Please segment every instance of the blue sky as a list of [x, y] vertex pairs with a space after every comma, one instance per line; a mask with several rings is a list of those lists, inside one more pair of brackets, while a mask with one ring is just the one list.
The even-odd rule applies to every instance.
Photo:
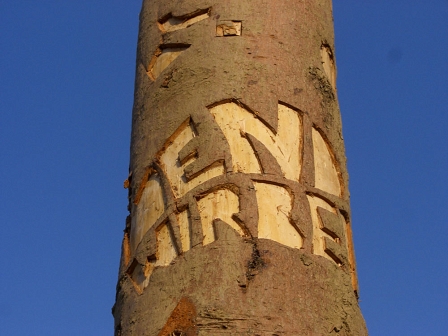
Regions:
[[[122, 184], [127, 175], [138, 19], [141, 1], [103, 0], [55, 1], [0, 0], [0, 171], [2, 183], [0, 191], [0, 271], [0, 335], [113, 335], [113, 323], [110, 311], [114, 301], [122, 232], [125, 223], [127, 199]], [[448, 0], [419, 1], [345, 0], [334, 2], [338, 90], [348, 162], [355, 245], [361, 291], [361, 306], [371, 335], [445, 335], [448, 328], [448, 274], [447, 249], [448, 222]]]

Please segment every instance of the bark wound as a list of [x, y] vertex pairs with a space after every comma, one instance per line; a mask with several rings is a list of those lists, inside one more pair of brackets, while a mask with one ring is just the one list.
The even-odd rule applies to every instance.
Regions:
[[252, 246], [252, 251], [251, 258], [247, 263], [247, 268], [246, 277], [249, 283], [266, 265], [265, 261], [264, 261], [258, 248], [257, 243], [254, 239], [252, 242], [251, 240]]
[[323, 99], [323, 104], [329, 104], [335, 101], [335, 93], [329, 79], [319, 68], [315, 67], [309, 67], [309, 77], [313, 83], [315, 88], [321, 95]]
[[336, 89], [336, 70], [335, 66], [334, 57], [331, 47], [327, 44], [324, 43], [321, 47], [321, 53], [322, 65], [324, 69], [324, 71], [329, 81], [333, 88], [334, 89]]
[[157, 336], [193, 336], [197, 335], [196, 320], [196, 308], [193, 302], [189, 299], [184, 297], [179, 302], [174, 310], [163, 328]]

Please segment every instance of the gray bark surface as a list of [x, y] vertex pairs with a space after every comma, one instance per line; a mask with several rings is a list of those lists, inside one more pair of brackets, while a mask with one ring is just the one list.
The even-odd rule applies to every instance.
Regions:
[[[113, 310], [116, 335], [360, 335], [368, 335], [357, 301], [358, 290], [352, 240], [348, 180], [340, 114], [333, 77], [322, 51], [334, 62], [334, 34], [330, 0], [253, 0], [249, 1], [233, 0], [145, 0], [141, 11], [132, 128], [130, 174], [125, 184], [129, 189], [129, 210], [122, 250], [116, 301]], [[251, 147], [260, 165], [261, 173], [235, 170], [229, 139], [210, 111], [223, 104], [240, 107], [252, 115], [275, 136], [279, 131], [279, 104], [297, 112], [301, 119], [301, 175], [296, 182], [281, 175], [283, 167], [260, 139], [249, 133], [240, 135]], [[256, 189], [259, 183], [285, 189], [291, 202], [288, 220], [304, 241], [300, 248], [293, 248], [273, 239], [259, 237], [259, 212]], [[184, 168], [184, 181], [193, 180], [212, 167], [223, 166], [224, 172], [179, 195], [163, 166], [163, 156], [187, 121], [196, 135], [179, 152], [179, 165], [195, 157]], [[199, 201], [211, 193], [226, 189], [238, 199], [239, 211], [230, 216], [241, 228], [241, 234], [222, 218], [213, 218], [214, 241], [204, 245], [205, 230]], [[335, 167], [341, 191], [338, 196], [317, 186], [313, 129], [324, 139]], [[137, 212], [152, 178], [156, 178], [163, 193], [163, 210], [136, 241]], [[320, 222], [325, 256], [317, 254], [310, 197], [317, 197], [328, 205], [328, 209], [317, 207], [315, 214]], [[166, 265], [161, 262], [161, 227], [166, 227], [175, 255]], [[190, 247], [184, 248], [179, 214], [188, 210]], [[172, 61], [168, 56], [172, 52], [177, 53]]]

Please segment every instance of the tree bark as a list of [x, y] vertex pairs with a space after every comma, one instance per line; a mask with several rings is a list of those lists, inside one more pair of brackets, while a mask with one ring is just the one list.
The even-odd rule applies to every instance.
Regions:
[[129, 212], [123, 242], [116, 301], [113, 311], [116, 335], [368, 335], [357, 301], [358, 291], [352, 238], [347, 171], [340, 116], [335, 87], [336, 78], [331, 0], [226, 0], [144, 0], [140, 20], [132, 130], [130, 174], [124, 185], [129, 189]]

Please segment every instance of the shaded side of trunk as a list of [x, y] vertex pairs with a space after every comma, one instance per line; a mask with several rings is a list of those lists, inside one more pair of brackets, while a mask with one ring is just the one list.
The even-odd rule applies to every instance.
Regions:
[[129, 189], [130, 215], [127, 219], [114, 314], [116, 335], [320, 335], [336, 333], [340, 335], [368, 335], [358, 306], [356, 272], [352, 240], [347, 171], [339, 109], [337, 101], [331, 0], [257, 0], [247, 1], [194, 0], [180, 1], [145, 0], [141, 11], [131, 147], [130, 175], [125, 184]]

